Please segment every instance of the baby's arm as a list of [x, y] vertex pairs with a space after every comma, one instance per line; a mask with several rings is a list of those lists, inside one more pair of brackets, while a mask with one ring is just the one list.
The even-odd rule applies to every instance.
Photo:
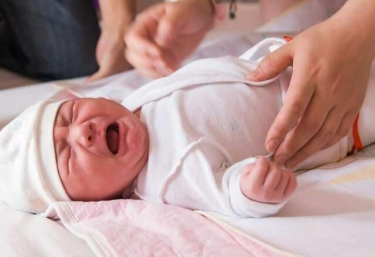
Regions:
[[[224, 159], [221, 153], [217, 153], [211, 146], [201, 146], [201, 148], [189, 156], [181, 166], [166, 180], [162, 180], [163, 184], [155, 186], [155, 180], [149, 178], [149, 183], [152, 188], [160, 188], [160, 191], [151, 190], [142, 194], [138, 191], [137, 195], [143, 199], [161, 201], [164, 203], [178, 206], [189, 209], [217, 212], [226, 215], [236, 217], [247, 218], [252, 217], [256, 218], [270, 216], [275, 214], [285, 205], [287, 197], [293, 192], [296, 186], [296, 181], [294, 176], [291, 172], [282, 170], [262, 158], [256, 164], [256, 158], [249, 158], [236, 163], [225, 169], [225, 165]], [[264, 181], [270, 181], [265, 184], [256, 184], [254, 179], [258, 179], [263, 176]], [[281, 175], [279, 180], [283, 182], [278, 187], [277, 175]], [[284, 181], [284, 172], [288, 175]], [[288, 188], [285, 190], [280, 190], [284, 187]], [[275, 181], [272, 177], [276, 177]]]
[[263, 157], [259, 157], [255, 163], [247, 164], [242, 170], [242, 174], [240, 180], [240, 187], [243, 194], [251, 200], [264, 203], [276, 204], [284, 202], [296, 189], [297, 183], [294, 173], [288, 170], [283, 170], [272, 162]]
[[278, 167], [273, 163], [263, 157], [257, 158], [259, 159], [250, 158], [235, 164], [228, 169], [223, 177], [223, 183], [228, 186], [229, 201], [232, 209], [238, 216], [245, 217], [255, 217], [257, 218], [269, 216], [276, 214], [285, 204], [288, 197], [295, 191], [297, 184], [295, 176], [292, 172], [284, 170]]

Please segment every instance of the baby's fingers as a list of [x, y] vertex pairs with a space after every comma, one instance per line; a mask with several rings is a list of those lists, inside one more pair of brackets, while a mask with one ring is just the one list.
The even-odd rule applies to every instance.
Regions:
[[294, 173], [290, 171], [286, 171], [288, 179], [288, 182], [285, 188], [284, 193], [284, 199], [286, 199], [296, 190], [297, 186], [297, 181], [296, 177]]
[[247, 165], [245, 168], [246, 169], [248, 174], [249, 180], [251, 180], [252, 184], [256, 185], [258, 188], [263, 187], [266, 177], [268, 173], [268, 161], [263, 157], [259, 157], [256, 161], [255, 166], [253, 163], [252, 166]]
[[284, 201], [295, 191], [297, 184], [296, 178], [293, 172], [286, 170], [281, 169], [280, 167], [272, 164], [270, 170], [266, 178], [265, 183], [263, 189], [263, 202], [272, 203], [280, 203]]
[[281, 180], [282, 176], [282, 172], [280, 168], [274, 165], [272, 165], [265, 179], [264, 186], [264, 190], [265, 190], [270, 193], [275, 191]]
[[263, 188], [264, 184], [268, 171], [268, 162], [263, 158], [259, 158], [256, 163], [252, 163], [245, 166], [242, 171], [242, 175], [240, 184], [241, 190], [246, 197], [253, 200], [258, 201], [262, 201]]

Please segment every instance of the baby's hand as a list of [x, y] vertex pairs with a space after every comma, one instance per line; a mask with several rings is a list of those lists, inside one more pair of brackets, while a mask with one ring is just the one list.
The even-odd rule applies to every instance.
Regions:
[[297, 184], [296, 178], [293, 172], [282, 169], [272, 162], [262, 157], [257, 159], [256, 163], [246, 165], [243, 169], [240, 184], [241, 190], [246, 197], [257, 202], [270, 203], [280, 203], [284, 201], [295, 191]]

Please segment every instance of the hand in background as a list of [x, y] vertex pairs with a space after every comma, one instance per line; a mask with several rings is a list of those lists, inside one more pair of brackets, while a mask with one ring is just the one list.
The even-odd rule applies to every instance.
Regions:
[[242, 193], [248, 198], [257, 202], [270, 203], [280, 203], [286, 200], [295, 190], [297, 186], [297, 181], [293, 172], [282, 169], [263, 157], [257, 159], [256, 163], [245, 166], [242, 172], [240, 183]]
[[126, 35], [125, 40], [127, 46], [126, 53], [126, 57], [132, 65], [140, 71], [144, 75], [155, 78], [165, 76], [169, 74], [176, 69], [183, 60], [191, 54], [202, 40], [207, 32], [213, 27], [213, 6], [210, 0], [186, 0], [172, 3], [162, 3], [151, 7], [139, 15]]
[[[293, 65], [293, 72], [289, 88], [286, 95], [284, 104], [269, 131], [266, 140], [266, 147], [269, 152], [274, 152], [274, 161], [280, 165], [285, 164], [288, 168], [292, 168], [305, 159], [321, 149], [326, 148], [334, 144], [350, 132], [353, 122], [363, 102], [368, 82], [373, 55], [375, 48], [369, 32], [362, 31], [354, 21], [356, 17], [349, 17], [348, 13], [356, 13], [355, 7], [359, 8], [363, 11], [364, 6], [358, 6], [365, 2], [353, 7], [355, 1], [348, 1], [349, 10], [344, 9], [342, 14], [334, 16], [328, 20], [313, 27], [300, 34], [287, 44], [271, 54], [262, 61], [256, 71], [249, 75], [249, 79], [256, 81], [266, 80], [275, 76], [283, 71], [289, 66]], [[373, 3], [367, 2], [367, 5], [374, 7]]]
[[103, 78], [111, 75], [131, 69], [132, 67], [126, 59], [124, 55], [125, 47], [125, 43], [123, 42], [123, 38], [130, 25], [134, 19], [136, 12], [136, 0], [119, 0], [113, 1], [103, 0], [99, 0], [102, 19], [102, 31], [96, 47], [96, 58], [99, 66], [99, 70], [88, 78], [88, 82]]
[[103, 30], [97, 45], [96, 52], [96, 58], [99, 66], [99, 70], [88, 78], [88, 82], [103, 78], [111, 75], [131, 69], [132, 67], [129, 63], [124, 57], [125, 45], [123, 41], [123, 34], [116, 33], [112, 34], [108, 32]]

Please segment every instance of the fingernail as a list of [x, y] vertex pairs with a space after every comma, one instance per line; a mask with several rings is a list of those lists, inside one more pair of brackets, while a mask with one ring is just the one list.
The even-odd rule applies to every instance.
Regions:
[[270, 153], [274, 153], [279, 144], [279, 141], [277, 139], [273, 139], [269, 141], [266, 146], [268, 152]]
[[259, 72], [260, 74], [259, 69], [255, 69], [257, 70], [252, 71], [247, 75], [247, 79], [252, 80], [256, 78], [259, 74]]
[[285, 155], [283, 155], [275, 158], [275, 162], [276, 164], [281, 166], [282, 165], [286, 162], [287, 158]]

